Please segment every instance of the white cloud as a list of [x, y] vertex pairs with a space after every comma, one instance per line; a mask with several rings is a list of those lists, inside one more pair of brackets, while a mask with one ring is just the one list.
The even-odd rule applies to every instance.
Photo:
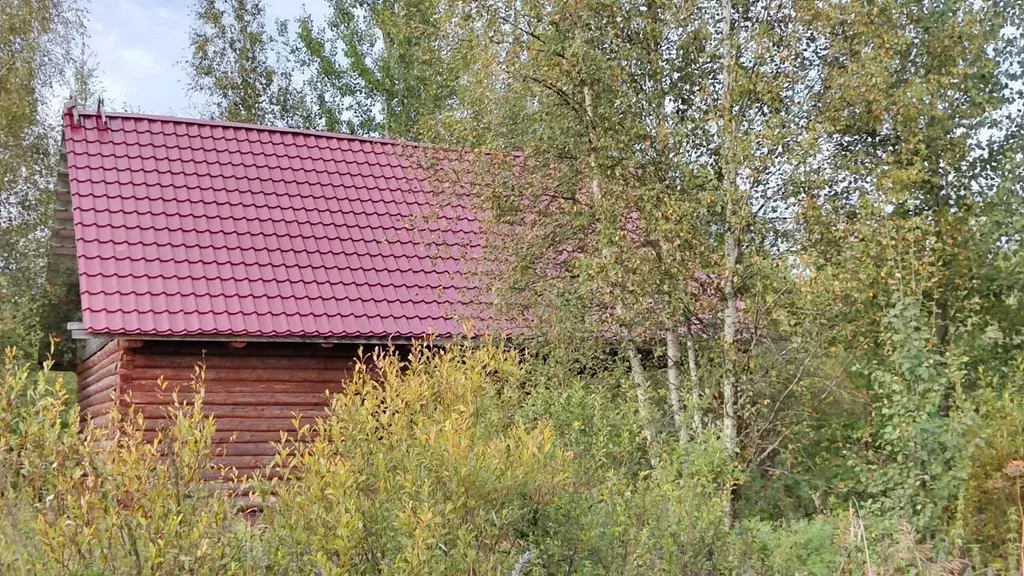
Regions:
[[149, 77], [159, 72], [157, 62], [157, 58], [155, 54], [149, 51], [137, 48], [128, 47], [119, 49], [115, 52], [117, 57], [136, 77]]

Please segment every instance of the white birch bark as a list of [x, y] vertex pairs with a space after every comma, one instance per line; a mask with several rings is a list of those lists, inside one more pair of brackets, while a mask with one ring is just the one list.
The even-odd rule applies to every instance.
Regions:
[[626, 350], [631, 368], [631, 373], [635, 388], [640, 415], [643, 425], [645, 439], [649, 445], [654, 437], [653, 421], [652, 417], [653, 413], [650, 402], [650, 385], [640, 356], [633, 343], [629, 341], [626, 345]]
[[[722, 20], [722, 60], [723, 76], [722, 99], [722, 132], [721, 149], [723, 184], [726, 206], [726, 220], [724, 258], [724, 300], [722, 337], [723, 355], [723, 436], [730, 458], [735, 459], [738, 455], [736, 395], [737, 379], [736, 341], [738, 315], [736, 281], [739, 270], [740, 238], [739, 200], [735, 151], [735, 122], [733, 116], [732, 76], [735, 63], [735, 45], [732, 29], [732, 0], [721, 0]], [[732, 487], [725, 496], [725, 521], [729, 527], [732, 523]]]
[[690, 327], [687, 327], [686, 341], [687, 357], [691, 390], [690, 391], [690, 409], [692, 413], [692, 434], [699, 435], [703, 430], [703, 424], [701, 410], [702, 402], [697, 359], [696, 348]]
[[679, 334], [673, 327], [667, 331], [666, 342], [668, 360], [667, 375], [669, 392], [674, 424], [681, 443], [689, 441], [688, 426], [684, 421], [684, 413], [680, 398], [680, 376], [681, 354]]

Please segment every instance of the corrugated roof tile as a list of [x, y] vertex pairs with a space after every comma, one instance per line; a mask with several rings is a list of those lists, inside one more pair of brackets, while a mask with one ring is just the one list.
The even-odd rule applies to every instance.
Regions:
[[[411, 231], [410, 217], [430, 211], [431, 187], [416, 167], [421, 149], [333, 134], [301, 133], [196, 120], [108, 114], [107, 127], [87, 112], [76, 126], [68, 113], [64, 122], [81, 280], [83, 316], [87, 330], [95, 333], [144, 335], [337, 338], [455, 336], [463, 331], [437, 286], [463, 287], [461, 262], [453, 258], [431, 264], [439, 249], [453, 254], [461, 244], [480, 245], [478, 223], [468, 214], [446, 225], [459, 234]], [[465, 304], [481, 300], [465, 296]]]

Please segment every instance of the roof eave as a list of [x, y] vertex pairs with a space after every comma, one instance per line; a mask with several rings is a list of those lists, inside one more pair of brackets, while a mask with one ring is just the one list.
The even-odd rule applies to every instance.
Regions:
[[426, 335], [417, 337], [401, 336], [382, 337], [368, 336], [337, 337], [301, 336], [269, 336], [218, 334], [175, 335], [99, 333], [88, 331], [82, 322], [72, 322], [67, 325], [74, 340], [86, 340], [98, 338], [121, 338], [134, 340], [173, 341], [218, 341], [298, 343], [339, 344], [379, 345], [398, 344], [410, 344], [416, 341], [428, 341], [440, 344], [453, 342], [454, 338]]

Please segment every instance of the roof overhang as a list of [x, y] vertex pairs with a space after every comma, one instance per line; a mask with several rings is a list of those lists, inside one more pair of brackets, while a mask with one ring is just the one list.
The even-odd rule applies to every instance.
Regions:
[[119, 338], [143, 341], [196, 341], [296, 343], [333, 344], [378, 345], [399, 344], [406, 345], [418, 341], [429, 341], [435, 343], [451, 343], [451, 338], [432, 337], [428, 335], [417, 337], [328, 337], [306, 336], [282, 336], [278, 337], [220, 334], [176, 335], [116, 334], [88, 332], [82, 322], [70, 322], [67, 326], [73, 339], [86, 341], [98, 339], [110, 339]]

